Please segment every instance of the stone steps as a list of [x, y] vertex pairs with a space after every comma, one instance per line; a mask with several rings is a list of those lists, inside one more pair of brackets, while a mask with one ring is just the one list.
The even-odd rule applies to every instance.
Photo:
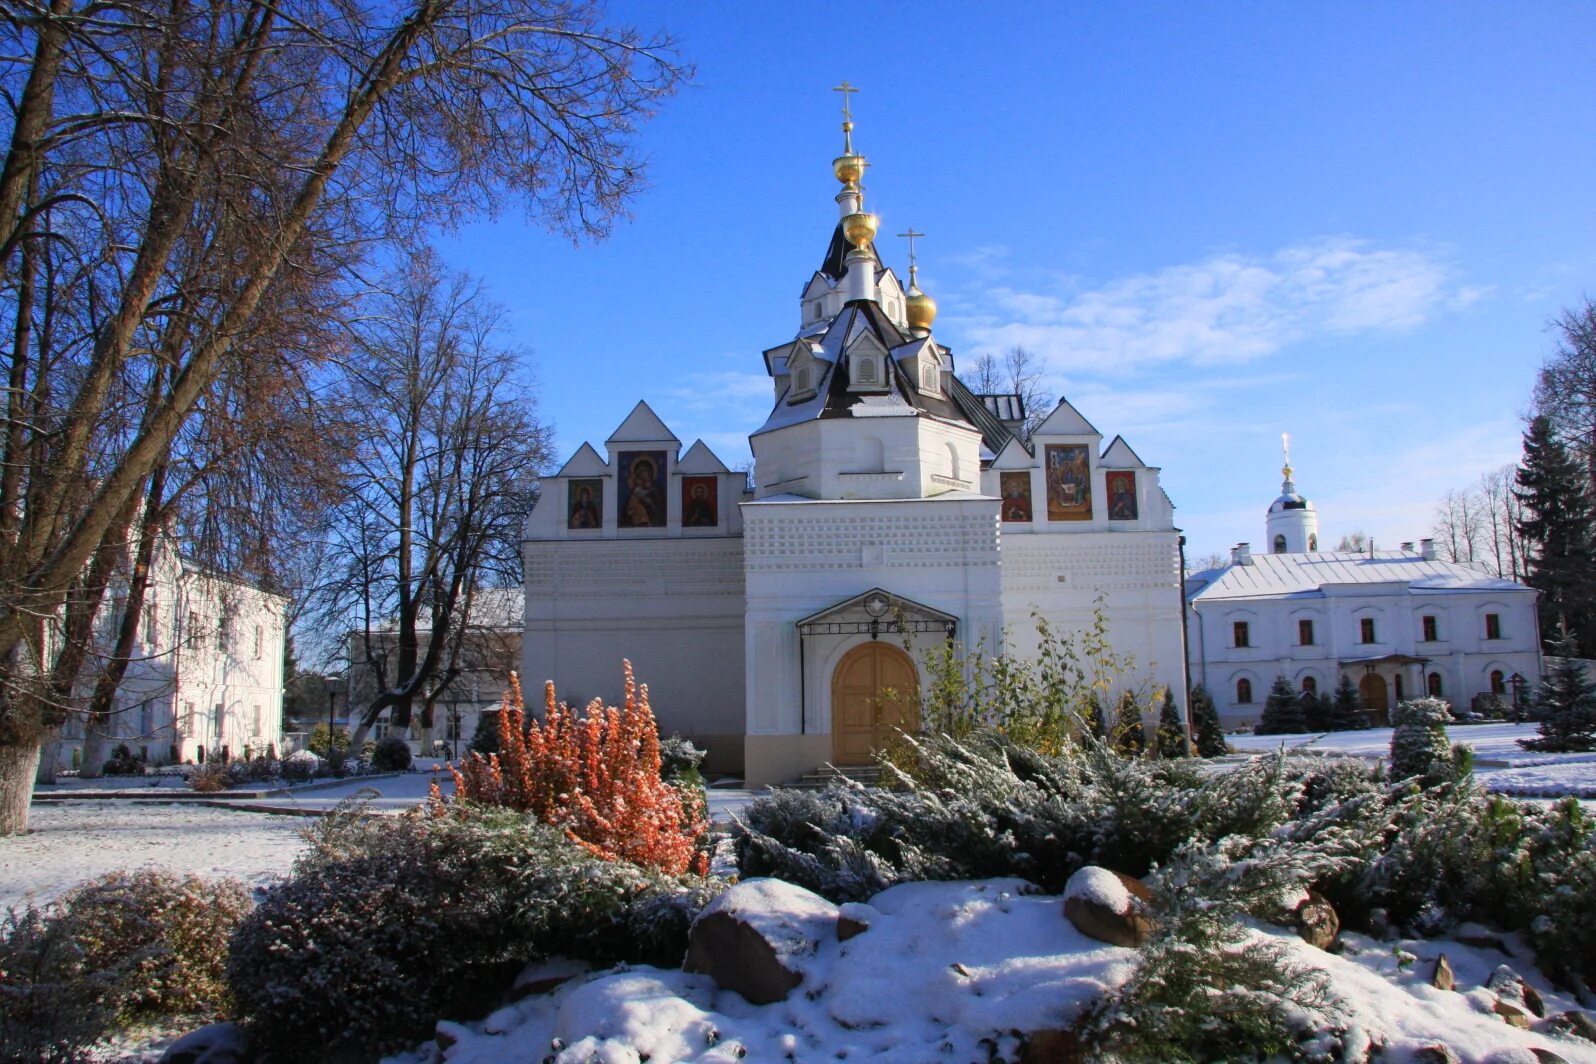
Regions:
[[837, 766], [828, 764], [804, 774], [796, 779], [785, 782], [781, 786], [791, 789], [817, 790], [822, 789], [840, 780], [845, 779], [867, 786], [879, 786], [882, 776], [882, 769], [879, 765]]

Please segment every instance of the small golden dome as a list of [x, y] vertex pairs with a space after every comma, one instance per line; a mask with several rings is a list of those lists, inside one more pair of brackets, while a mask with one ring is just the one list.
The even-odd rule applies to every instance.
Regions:
[[854, 247], [862, 250], [872, 242], [876, 235], [879, 225], [879, 217], [870, 213], [859, 212], [847, 215], [841, 220], [845, 237]]
[[834, 173], [838, 181], [847, 185], [855, 185], [860, 181], [867, 163], [863, 156], [850, 152], [834, 159], [833, 164]]
[[934, 299], [922, 292], [917, 288], [912, 288], [905, 301], [905, 316], [910, 329], [929, 331], [937, 313], [937, 305]]

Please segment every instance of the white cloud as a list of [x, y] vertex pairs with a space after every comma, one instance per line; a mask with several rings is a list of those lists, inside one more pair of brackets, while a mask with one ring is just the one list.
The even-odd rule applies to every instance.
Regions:
[[1458, 286], [1449, 260], [1425, 250], [1377, 248], [1366, 241], [1340, 237], [1322, 239], [1257, 257], [1233, 253], [1112, 281], [1092, 291], [1022, 291], [1008, 286], [988, 289], [972, 302], [988, 309], [976, 315], [952, 316], [947, 325], [962, 336], [964, 348], [1002, 350], [1020, 344], [1041, 357], [1051, 370], [1114, 373], [1154, 364], [1185, 363], [1209, 366], [1241, 363], [1267, 356], [1294, 342], [1315, 337], [1413, 329], [1438, 313], [1482, 299], [1483, 290]]

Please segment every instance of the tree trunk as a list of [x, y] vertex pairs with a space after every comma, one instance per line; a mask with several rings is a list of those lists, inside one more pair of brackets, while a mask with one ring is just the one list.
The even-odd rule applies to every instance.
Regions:
[[38, 768], [35, 775], [35, 782], [39, 784], [54, 784], [57, 780], [57, 771], [61, 744], [58, 736], [43, 746]]
[[41, 739], [16, 744], [0, 744], [0, 836], [26, 833], [32, 791], [42, 747]]
[[102, 777], [104, 764], [108, 757], [109, 740], [107, 730], [90, 722], [86, 722], [82, 744], [79, 777], [86, 779], [97, 779]]

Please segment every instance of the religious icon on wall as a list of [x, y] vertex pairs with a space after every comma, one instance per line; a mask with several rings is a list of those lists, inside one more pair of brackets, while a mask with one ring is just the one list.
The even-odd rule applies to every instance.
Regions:
[[695, 528], [714, 527], [718, 525], [718, 478], [713, 476], [691, 476], [682, 478], [682, 527]]
[[568, 529], [597, 529], [602, 527], [602, 479], [576, 479], [568, 482]]
[[1108, 502], [1108, 516], [1109, 520], [1130, 521], [1138, 519], [1138, 505], [1136, 493], [1135, 476], [1134, 471], [1110, 471], [1105, 474], [1105, 485]]
[[1028, 522], [1032, 520], [1031, 488], [1031, 475], [1029, 471], [1001, 472], [1000, 477], [1000, 486], [1002, 497], [1000, 511], [1002, 522]]
[[618, 526], [622, 528], [664, 527], [666, 520], [666, 493], [663, 477], [665, 470], [665, 451], [643, 451], [639, 452], [620, 452], [618, 456], [619, 471], [618, 492]]
[[1048, 519], [1058, 521], [1090, 520], [1092, 516], [1090, 459], [1087, 445], [1047, 444], [1045, 450], [1045, 464]]

